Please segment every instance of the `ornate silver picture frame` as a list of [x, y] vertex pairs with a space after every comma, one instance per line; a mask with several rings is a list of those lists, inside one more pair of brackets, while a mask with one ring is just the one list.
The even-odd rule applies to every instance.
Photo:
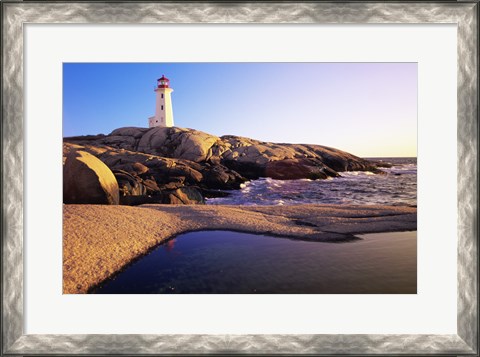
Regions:
[[[42, 2], [3, 1], [2, 7], [2, 187], [2, 354], [96, 354], [310, 354], [321, 355], [344, 354], [410, 354], [433, 354], [478, 355], [478, 98], [478, 30], [479, 10], [478, 1], [450, 2], [338, 2], [260, 2], [256, 3], [194, 2]], [[23, 70], [24, 46], [23, 27], [28, 23], [219, 23], [403, 23], [452, 23], [457, 25], [457, 56], [458, 60], [457, 81], [458, 115], [457, 120], [458, 194], [457, 333], [448, 335], [387, 335], [116, 335], [24, 335], [24, 246], [23, 212], [24, 208], [24, 124], [23, 115], [24, 93]]]

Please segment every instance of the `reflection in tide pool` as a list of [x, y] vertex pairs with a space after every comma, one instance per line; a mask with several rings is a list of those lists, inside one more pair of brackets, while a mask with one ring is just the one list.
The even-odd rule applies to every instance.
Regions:
[[312, 242], [227, 231], [201, 231], [183, 234], [161, 245], [97, 289], [92, 293], [123, 294], [209, 293], [280, 293], [285, 294], [316, 293], [320, 294], [351, 293], [369, 294], [374, 293], [396, 294], [401, 293], [415, 294], [417, 289], [416, 274], [417, 269], [416, 232], [402, 232], [361, 235], [362, 240], [346, 243], [328, 243]]

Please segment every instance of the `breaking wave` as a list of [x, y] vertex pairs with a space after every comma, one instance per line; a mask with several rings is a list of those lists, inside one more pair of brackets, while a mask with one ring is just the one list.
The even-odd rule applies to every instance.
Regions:
[[352, 172], [342, 172], [340, 177], [323, 180], [277, 180], [269, 178], [262, 178], [244, 183], [240, 190], [229, 191], [229, 196], [207, 199], [207, 204], [237, 205], [286, 205], [309, 204], [361, 204], [400, 205], [417, 206], [417, 167], [416, 158], [393, 158], [383, 160], [392, 164], [392, 168], [382, 168], [384, 175], [358, 171]]

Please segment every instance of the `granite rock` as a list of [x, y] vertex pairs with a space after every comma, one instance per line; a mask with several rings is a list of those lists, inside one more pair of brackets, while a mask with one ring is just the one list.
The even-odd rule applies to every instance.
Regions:
[[88, 204], [119, 204], [119, 189], [117, 181], [111, 170], [99, 159], [85, 151], [79, 150], [71, 150], [66, 156], [64, 160], [63, 171], [63, 203]]

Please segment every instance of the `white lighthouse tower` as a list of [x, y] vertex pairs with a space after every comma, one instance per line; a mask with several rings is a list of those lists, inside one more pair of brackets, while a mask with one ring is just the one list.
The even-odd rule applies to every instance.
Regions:
[[171, 97], [171, 93], [173, 92], [173, 89], [169, 87], [170, 81], [163, 74], [162, 77], [157, 80], [157, 85], [154, 90], [156, 93], [156, 107], [155, 116], [149, 118], [149, 127], [155, 127], [159, 126], [170, 127], [174, 126], [173, 113]]

